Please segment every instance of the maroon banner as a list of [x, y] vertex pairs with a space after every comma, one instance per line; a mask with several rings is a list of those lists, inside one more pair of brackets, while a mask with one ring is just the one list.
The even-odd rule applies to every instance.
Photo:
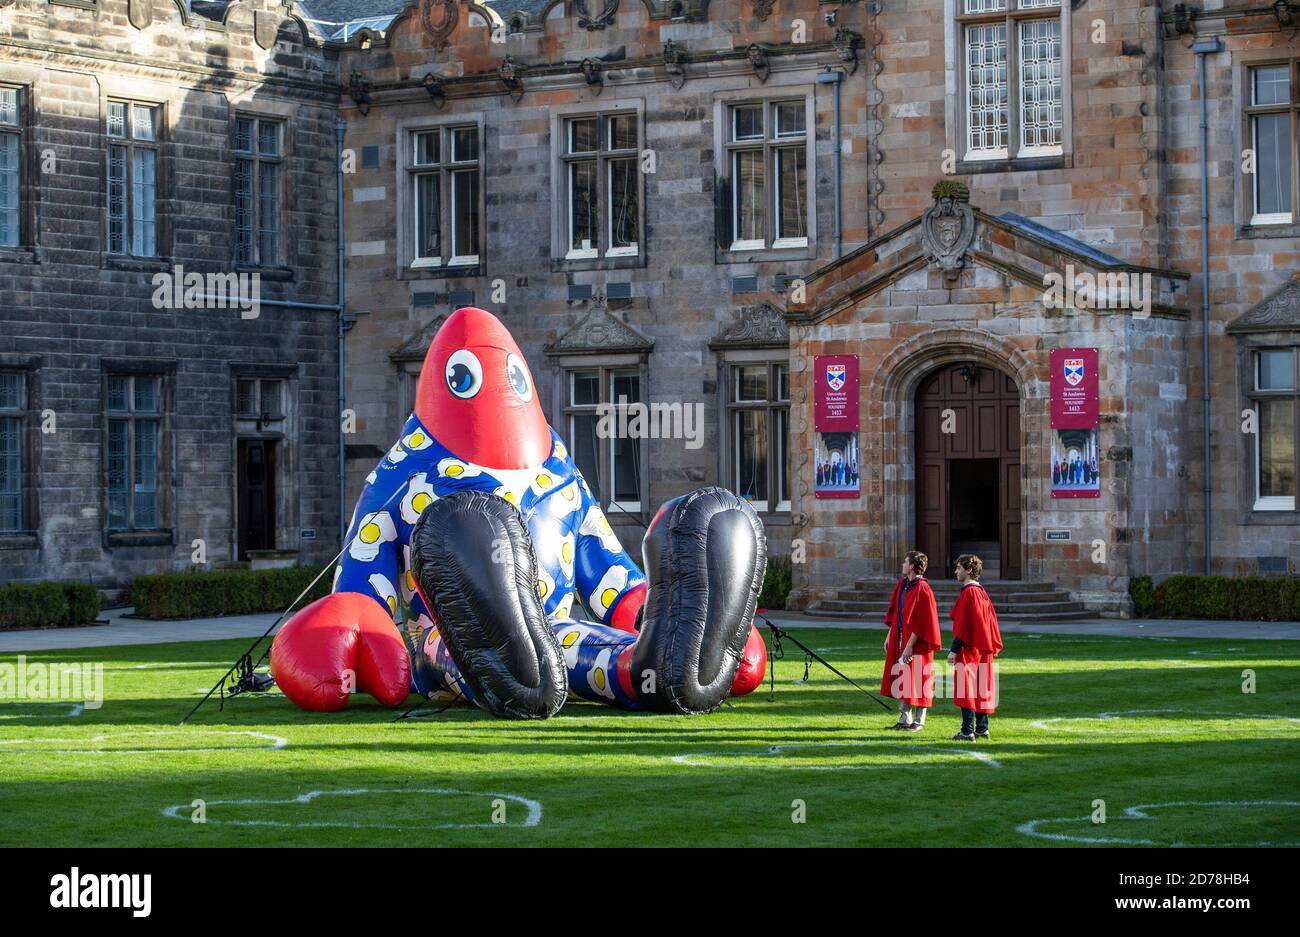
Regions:
[[1068, 348], [1051, 350], [1050, 357], [1051, 426], [1055, 429], [1090, 429], [1099, 427], [1098, 352], [1097, 348]]
[[815, 431], [825, 433], [847, 432], [854, 433], [859, 429], [859, 367], [857, 355], [828, 355], [814, 357], [815, 419]]

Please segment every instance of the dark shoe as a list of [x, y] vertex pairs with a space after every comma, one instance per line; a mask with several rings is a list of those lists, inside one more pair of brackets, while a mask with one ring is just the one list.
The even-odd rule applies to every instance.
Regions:
[[988, 730], [983, 730], [985, 731], [975, 733], [975, 738], [980, 739], [986, 740], [990, 740], [990, 734]]
[[766, 565], [766, 543], [762, 524], [750, 504], [723, 488], [711, 487], [668, 501], [656, 515], [644, 537], [642, 552], [649, 587], [630, 669], [635, 682], [640, 685], [647, 670], [655, 674], [654, 692], [638, 692], [639, 702], [647, 709], [679, 714], [706, 713], [719, 709], [730, 691], [749, 636]]
[[910, 723], [897, 722], [890, 726], [884, 727], [888, 730], [904, 730], [909, 727]]
[[410, 540], [412, 568], [421, 593], [437, 617], [439, 632], [478, 705], [495, 715], [523, 719], [548, 718], [563, 706], [568, 690], [564, 657], [543, 610], [537, 591], [537, 562], [529, 534], [518, 511], [506, 500], [481, 491], [462, 491], [437, 500], [425, 510], [416, 525]]
[[924, 729], [924, 723], [914, 722], [905, 727], [905, 731], [914, 732], [918, 732]]
[[965, 734], [960, 732], [951, 737], [951, 740], [969, 742], [974, 742], [976, 737], [970, 734]]

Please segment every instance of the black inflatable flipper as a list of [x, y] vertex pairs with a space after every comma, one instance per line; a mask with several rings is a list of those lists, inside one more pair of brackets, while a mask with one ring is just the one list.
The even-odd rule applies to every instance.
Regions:
[[667, 502], [653, 520], [643, 542], [643, 559], [650, 584], [632, 664], [632, 676], [645, 708], [674, 713], [706, 713], [717, 709], [727, 697], [748, 638], [766, 567], [766, 541], [761, 522], [749, 504], [723, 488], [709, 487]]
[[562, 651], [548, 624], [538, 593], [537, 562], [528, 532], [517, 510], [502, 498], [480, 491], [461, 491], [433, 502], [419, 518], [410, 540], [412, 569], [422, 593], [437, 615], [439, 631], [479, 706], [496, 715], [515, 718], [546, 718], [558, 712], [566, 700], [567, 678]]

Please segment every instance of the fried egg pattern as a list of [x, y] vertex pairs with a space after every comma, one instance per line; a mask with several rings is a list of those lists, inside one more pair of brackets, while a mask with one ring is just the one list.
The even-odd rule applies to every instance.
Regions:
[[[412, 414], [397, 442], [367, 479], [349, 533], [349, 542], [335, 576], [334, 590], [368, 593], [397, 619], [399, 614], [417, 621], [424, 639], [412, 641], [413, 691], [469, 695], [444, 643], [427, 635], [436, 632], [436, 619], [423, 604], [410, 569], [410, 536], [420, 517], [435, 501], [461, 490], [489, 491], [518, 508], [530, 534], [538, 559], [538, 593], [557, 636], [573, 634], [571, 647], [564, 648], [571, 692], [588, 699], [633, 709], [638, 704], [622, 690], [617, 677], [617, 657], [635, 641], [635, 636], [604, 626], [624, 595], [646, 579], [621, 544], [562, 441], [552, 430], [552, 454], [537, 468], [518, 470], [489, 469], [446, 449]], [[576, 609], [579, 620], [590, 613], [595, 622], [570, 620]]]

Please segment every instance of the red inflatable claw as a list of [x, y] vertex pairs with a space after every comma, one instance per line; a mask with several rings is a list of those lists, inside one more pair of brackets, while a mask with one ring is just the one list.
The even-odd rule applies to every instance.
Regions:
[[278, 631], [271, 649], [271, 672], [284, 694], [300, 708], [311, 711], [335, 711], [344, 708], [353, 689], [368, 693], [384, 706], [395, 707], [405, 702], [410, 690], [410, 656], [394, 624], [373, 598], [358, 593], [342, 592], [326, 596], [300, 610]]
[[756, 625], [751, 625], [750, 633], [735, 676], [730, 693], [731, 696], [741, 696], [752, 692], [761, 685], [765, 675], [767, 660], [767, 652], [765, 642]]
[[623, 632], [635, 634], [637, 614], [645, 603], [647, 588], [645, 583], [641, 583], [626, 592], [618, 602], [608, 620], [608, 624], [612, 627]]

